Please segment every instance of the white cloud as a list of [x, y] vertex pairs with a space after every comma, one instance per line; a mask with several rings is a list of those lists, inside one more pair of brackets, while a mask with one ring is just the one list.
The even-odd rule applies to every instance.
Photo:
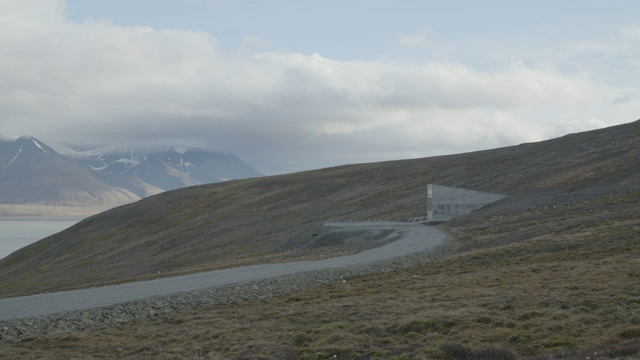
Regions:
[[[0, 133], [33, 135], [44, 139], [83, 145], [148, 142], [200, 145], [229, 149], [266, 173], [298, 170], [347, 162], [371, 161], [459, 152], [544, 139], [566, 131], [607, 125], [602, 106], [608, 106], [619, 93], [580, 73], [564, 74], [552, 67], [534, 67], [515, 62], [499, 70], [481, 71], [462, 64], [435, 62], [407, 64], [373, 61], [336, 61], [317, 54], [307, 55], [295, 53], [227, 53], [220, 50], [213, 35], [200, 32], [117, 26], [108, 22], [73, 23], [63, 20], [61, 3], [50, 1], [33, 13], [18, 5], [10, 12], [0, 11], [0, 24], [6, 31], [0, 32], [0, 53], [12, 55], [0, 57]], [[630, 100], [617, 108], [627, 112], [634, 103]], [[428, 35], [424, 32], [412, 40], [415, 45]], [[250, 38], [247, 43], [261, 43], [262, 39]], [[629, 121], [633, 119], [611, 119], [615, 121]]]
[[6, 26], [18, 23], [32, 26], [53, 21], [61, 21], [64, 16], [64, 0], [25, 0], [21, 1], [3, 0], [0, 4], [2, 8], [2, 12], [0, 12], [0, 19], [4, 19], [0, 23]]

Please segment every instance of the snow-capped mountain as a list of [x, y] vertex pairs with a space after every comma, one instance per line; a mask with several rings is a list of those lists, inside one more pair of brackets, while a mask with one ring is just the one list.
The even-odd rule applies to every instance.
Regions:
[[218, 182], [226, 180], [263, 176], [231, 153], [220, 151], [216, 152], [201, 148], [173, 146], [155, 147], [138, 147], [134, 146], [103, 148], [85, 152], [71, 152], [67, 155], [62, 155], [38, 139], [28, 136], [13, 139], [0, 136], [0, 204], [30, 204], [110, 207], [132, 202], [164, 191], [198, 184]]
[[117, 146], [115, 147], [101, 148], [73, 155], [78, 161], [94, 171], [115, 175], [130, 176], [161, 189], [168, 190], [195, 185], [219, 182], [228, 180], [264, 176], [232, 154], [224, 151], [213, 151], [203, 148], [179, 146], [156, 146], [152, 147], [130, 146]]
[[114, 206], [138, 200], [139, 196], [121, 187], [110, 186], [78, 162], [68, 157], [61, 155], [39, 140], [29, 136], [24, 136], [14, 140], [0, 137], [0, 203], [7, 204], [79, 205], [88, 206]]

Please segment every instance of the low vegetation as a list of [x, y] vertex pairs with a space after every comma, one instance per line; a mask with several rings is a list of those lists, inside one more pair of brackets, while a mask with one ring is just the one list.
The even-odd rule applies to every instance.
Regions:
[[[383, 275], [359, 276], [340, 283], [309, 288], [299, 292], [260, 301], [213, 306], [134, 323], [92, 331], [50, 334], [15, 344], [0, 344], [0, 358], [75, 358], [354, 359], [640, 359], [640, 177], [640, 123], [519, 147], [408, 162], [361, 165], [290, 176], [321, 178], [331, 184], [333, 191], [320, 189], [289, 198], [291, 207], [271, 207], [271, 212], [288, 212], [294, 221], [287, 228], [279, 217], [272, 218], [275, 229], [253, 235], [268, 242], [272, 233], [307, 234], [317, 223], [310, 214], [314, 211], [327, 219], [368, 214], [374, 217], [415, 216], [421, 199], [415, 200], [418, 185], [410, 174], [429, 173], [428, 179], [450, 179], [445, 184], [507, 193], [511, 197], [441, 226], [456, 240], [456, 252], [451, 256]], [[378, 188], [373, 200], [358, 200], [342, 194], [344, 207], [339, 210], [331, 195], [347, 191], [336, 185], [343, 181], [357, 183], [349, 188], [357, 192], [360, 187]], [[173, 207], [186, 214], [171, 218], [175, 223], [216, 213], [193, 206]], [[267, 194], [265, 182], [274, 182], [278, 189], [286, 177], [240, 182], [230, 186], [258, 186]], [[182, 195], [208, 196], [216, 187], [187, 189]], [[118, 221], [117, 211], [109, 218], [91, 220], [103, 224]], [[119, 227], [108, 227], [103, 232], [118, 235]], [[146, 231], [158, 231], [161, 225], [146, 224]], [[257, 210], [244, 200], [246, 215]], [[299, 250], [300, 243], [279, 241]], [[358, 177], [363, 171], [369, 174], [369, 181]], [[370, 204], [367, 208], [356, 211], [358, 204]], [[304, 206], [305, 202], [313, 203], [313, 210]], [[235, 206], [231, 199], [223, 208]], [[259, 229], [269, 228], [256, 222]], [[179, 201], [191, 202], [187, 196]]]

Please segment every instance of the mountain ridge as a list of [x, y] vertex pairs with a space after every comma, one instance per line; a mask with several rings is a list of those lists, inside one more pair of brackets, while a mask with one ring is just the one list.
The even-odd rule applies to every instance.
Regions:
[[23, 136], [11, 141], [0, 141], [0, 198], [0, 203], [7, 204], [24, 204], [90, 206], [115, 206], [130, 202], [139, 200], [138, 196], [125, 189], [117, 187], [110, 187], [73, 160], [59, 154], [43, 142], [31, 136]]
[[171, 190], [183, 187], [230, 180], [264, 176], [231, 153], [226, 151], [215, 151], [205, 148], [173, 145], [165, 146], [152, 146], [118, 145], [120, 146], [105, 147], [78, 153], [72, 155], [76, 160], [94, 170], [113, 174], [134, 176], [148, 184], [166, 190]]
[[209, 151], [224, 154], [231, 154], [231, 152], [223, 150], [217, 149], [214, 150], [203, 147], [176, 145], [121, 145], [101, 147], [89, 150], [74, 152], [69, 155], [72, 157], [82, 157], [99, 156], [112, 154], [135, 153], [144, 154], [142, 155], [164, 153], [172, 150], [179, 154], [183, 154], [189, 150], [194, 150]]
[[[0, 204], [59, 206], [79, 206], [96, 209], [117, 206], [165, 191], [182, 187], [262, 175], [229, 152], [220, 151], [214, 152], [204, 148], [181, 146], [157, 146], [153, 147], [135, 146], [102, 148], [90, 151], [71, 153], [67, 155], [60, 154], [43, 142], [31, 136], [26, 135], [17, 138], [3, 136], [0, 140]], [[18, 208], [16, 214], [23, 213]], [[46, 210], [42, 206], [39, 211]]]

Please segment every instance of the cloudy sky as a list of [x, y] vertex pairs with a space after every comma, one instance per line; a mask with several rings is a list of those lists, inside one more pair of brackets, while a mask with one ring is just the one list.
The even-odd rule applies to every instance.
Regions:
[[0, 0], [0, 135], [32, 135], [49, 144], [63, 143], [80, 149], [119, 144], [168, 144], [201, 146], [231, 151], [263, 173], [276, 174], [350, 163], [431, 156], [491, 148], [546, 139], [570, 133], [634, 121], [640, 117], [640, 3], [636, 0], [582, 1], [339, 0]]

